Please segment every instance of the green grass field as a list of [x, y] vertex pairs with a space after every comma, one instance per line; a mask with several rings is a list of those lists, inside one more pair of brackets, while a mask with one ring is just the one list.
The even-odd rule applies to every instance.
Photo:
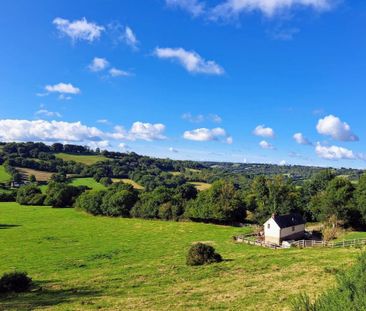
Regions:
[[106, 187], [100, 183], [99, 183], [92, 178], [86, 177], [88, 178], [74, 178], [72, 179], [70, 184], [74, 186], [86, 186], [94, 190], [102, 190], [106, 189]]
[[11, 176], [6, 171], [3, 165], [0, 165], [0, 182], [6, 182], [10, 181]]
[[[273, 250], [233, 243], [231, 236], [249, 229], [185, 222], [168, 222], [91, 216], [73, 209], [54, 209], [46, 207], [22, 207], [14, 203], [0, 203], [0, 273], [16, 270], [26, 270], [42, 288], [25, 294], [12, 294], [8, 296], [0, 296], [0, 310], [208, 310], [287, 310], [291, 296], [304, 291], [314, 295], [334, 284], [335, 276], [328, 271], [350, 267], [360, 250], [356, 249], [305, 249]], [[185, 266], [185, 255], [191, 244], [198, 241], [212, 244], [225, 259], [223, 263], [197, 267]]]
[[63, 153], [58, 153], [54, 155], [58, 158], [60, 158], [66, 161], [73, 161], [82, 163], [87, 165], [91, 165], [101, 161], [103, 161], [107, 160], [107, 158], [101, 155], [79, 155]]

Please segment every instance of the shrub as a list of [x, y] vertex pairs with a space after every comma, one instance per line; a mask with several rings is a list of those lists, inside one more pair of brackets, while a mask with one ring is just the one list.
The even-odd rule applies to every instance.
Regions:
[[102, 211], [101, 207], [103, 198], [106, 193], [106, 191], [87, 191], [83, 193], [77, 198], [75, 205], [76, 208], [80, 208], [93, 215], [99, 215], [103, 214]]
[[6, 192], [0, 191], [0, 202], [12, 202], [16, 201], [16, 192], [12, 191], [13, 192]]
[[186, 264], [187, 262], [187, 265], [194, 266], [199, 265], [208, 264], [216, 262], [221, 262], [222, 258], [220, 254], [216, 253], [214, 248], [212, 246], [201, 243], [197, 243], [197, 244], [192, 245], [188, 252]]
[[108, 186], [112, 184], [113, 182], [111, 178], [109, 177], [103, 177], [99, 180], [99, 184], [100, 183], [105, 186], [107, 187]]
[[5, 273], [0, 279], [0, 293], [15, 292], [24, 292], [29, 290], [32, 284], [32, 279], [26, 275], [28, 274], [24, 272], [11, 272], [9, 273]]
[[19, 204], [24, 205], [42, 205], [44, 200], [44, 197], [41, 192], [40, 188], [33, 184], [30, 184], [23, 186], [18, 189], [16, 200]]

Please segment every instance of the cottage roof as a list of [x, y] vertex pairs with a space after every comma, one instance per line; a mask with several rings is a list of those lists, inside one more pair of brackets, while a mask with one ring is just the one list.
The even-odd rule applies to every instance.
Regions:
[[305, 224], [305, 221], [303, 217], [299, 214], [295, 213], [290, 213], [292, 214], [282, 215], [276, 215], [272, 216], [272, 217], [276, 223], [277, 223], [280, 228], [284, 228]]

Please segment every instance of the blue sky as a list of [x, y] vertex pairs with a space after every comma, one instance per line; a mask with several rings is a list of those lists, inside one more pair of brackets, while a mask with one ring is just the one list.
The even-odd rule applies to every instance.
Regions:
[[59, 141], [178, 159], [279, 163], [365, 168], [366, 147], [366, 2], [359, 0], [235, 0], [201, 1], [197, 0], [71, 1], [34, 1], [4, 0], [0, 5], [0, 141]]

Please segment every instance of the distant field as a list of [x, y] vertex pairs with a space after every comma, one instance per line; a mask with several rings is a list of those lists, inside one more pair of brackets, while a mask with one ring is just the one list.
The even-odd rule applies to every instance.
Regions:
[[178, 176], [183, 174], [182, 173], [178, 171], [170, 171], [172, 172], [168, 172], [170, 173], [174, 176]]
[[0, 165], [0, 182], [6, 182], [10, 181], [11, 177], [10, 174], [7, 173], [3, 165]]
[[128, 184], [131, 184], [135, 189], [140, 190], [144, 189], [145, 188], [131, 179], [117, 178], [112, 178], [112, 181], [115, 182], [121, 182], [121, 181]]
[[[0, 229], [0, 273], [16, 270], [26, 271], [43, 288], [24, 294], [12, 294], [0, 297], [0, 310], [189, 310], [289, 310], [290, 300], [297, 293], [308, 292], [312, 297], [335, 284], [335, 275], [329, 271], [349, 268], [361, 250], [353, 249], [298, 249], [274, 250], [234, 243], [231, 238], [235, 234], [248, 232], [249, 228], [238, 228], [188, 222], [173, 222], [101, 217], [94, 217], [72, 209], [58, 209], [46, 207], [21, 207], [15, 203], [0, 203], [1, 220]], [[223, 263], [197, 267], [185, 266], [185, 255], [191, 244], [202, 240], [214, 246], [225, 259]]]
[[76, 186], [86, 186], [94, 190], [102, 190], [106, 189], [106, 187], [100, 183], [99, 183], [92, 178], [73, 178], [70, 184]]
[[58, 158], [60, 158], [66, 161], [73, 161], [81, 163], [88, 165], [90, 165], [94, 164], [98, 162], [107, 160], [107, 158], [101, 155], [79, 155], [63, 153], [58, 153], [54, 155]]
[[37, 181], [45, 181], [45, 182], [49, 181], [49, 180], [54, 173], [51, 172], [41, 171], [25, 168], [16, 167], [17, 170], [27, 178], [31, 175], [33, 175], [35, 176]]
[[195, 186], [198, 191], [203, 191], [209, 189], [211, 186], [211, 184], [202, 182], [190, 182], [191, 184]]
[[337, 241], [347, 240], [354, 239], [366, 239], [366, 232], [360, 231], [350, 231], [352, 232], [347, 232], [343, 234], [337, 238]]

